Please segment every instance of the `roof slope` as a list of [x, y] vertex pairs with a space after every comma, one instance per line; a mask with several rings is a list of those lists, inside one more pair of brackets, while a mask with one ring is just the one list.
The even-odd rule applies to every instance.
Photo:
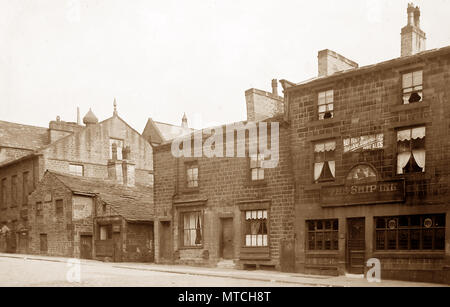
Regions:
[[138, 186], [134, 187], [128, 187], [110, 182], [103, 179], [76, 176], [49, 171], [46, 172], [54, 176], [64, 184], [69, 189], [75, 193], [90, 194], [94, 194], [107, 204], [111, 206], [114, 211], [128, 221], [153, 221], [153, 190], [147, 187]]
[[151, 118], [149, 118], [142, 134], [143, 136], [147, 138], [150, 142], [158, 144], [173, 140], [178, 137], [183, 136], [195, 131], [195, 129], [160, 122], [155, 121]]
[[31, 150], [35, 150], [48, 144], [49, 141], [48, 130], [47, 128], [20, 124], [9, 122], [4, 121], [0, 121], [0, 146], [10, 147]]

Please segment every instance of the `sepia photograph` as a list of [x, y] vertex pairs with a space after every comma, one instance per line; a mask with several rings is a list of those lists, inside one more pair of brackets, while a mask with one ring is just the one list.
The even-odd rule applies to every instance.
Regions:
[[167, 0], [0, 0], [0, 287], [146, 287], [156, 296], [167, 296], [172, 302], [206, 304], [238, 303], [277, 304], [282, 297], [294, 296], [298, 288], [444, 288], [450, 286], [450, 0], [271, 0]]

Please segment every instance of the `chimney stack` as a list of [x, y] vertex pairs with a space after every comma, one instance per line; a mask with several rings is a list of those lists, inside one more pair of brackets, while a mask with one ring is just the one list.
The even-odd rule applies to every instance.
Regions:
[[108, 161], [107, 166], [108, 174], [108, 178], [116, 183], [121, 184], [123, 184], [123, 170], [121, 161], [117, 160], [117, 146], [114, 142], [111, 146], [112, 156], [112, 158]]
[[278, 96], [278, 91], [277, 86], [278, 88], [278, 83], [277, 79], [273, 79], [272, 82], [272, 93], [274, 96]]
[[130, 148], [131, 147], [127, 146], [122, 150], [122, 159], [123, 157], [122, 164], [123, 184], [129, 187], [131, 187], [135, 186], [135, 164], [130, 162]]
[[81, 125], [80, 114], [80, 109], [81, 108], [77, 107], [77, 125]]
[[401, 55], [402, 57], [416, 54], [426, 50], [426, 36], [425, 32], [420, 29], [420, 15], [421, 17], [420, 9], [417, 5], [415, 8], [413, 3], [409, 3], [407, 10], [407, 24], [401, 31]]
[[325, 49], [318, 52], [318, 76], [321, 77], [328, 76], [340, 71], [357, 68], [360, 66], [356, 62], [352, 61], [337, 53], [329, 49]]

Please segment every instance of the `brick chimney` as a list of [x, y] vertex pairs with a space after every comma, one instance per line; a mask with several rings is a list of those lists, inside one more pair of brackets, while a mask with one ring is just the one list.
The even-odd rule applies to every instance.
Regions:
[[318, 77], [328, 76], [340, 71], [357, 68], [360, 66], [356, 62], [352, 61], [337, 53], [329, 49], [325, 49], [318, 52]]
[[420, 29], [420, 9], [417, 5], [415, 8], [413, 3], [409, 3], [407, 10], [407, 24], [401, 31], [401, 57], [413, 55], [426, 50], [426, 36], [425, 32]]
[[277, 79], [273, 79], [272, 82], [272, 94], [277, 97], [278, 97], [278, 83]]
[[127, 146], [122, 150], [122, 159], [123, 157], [122, 164], [123, 184], [129, 187], [131, 187], [135, 186], [135, 164], [131, 162], [130, 161], [130, 148], [131, 147]]

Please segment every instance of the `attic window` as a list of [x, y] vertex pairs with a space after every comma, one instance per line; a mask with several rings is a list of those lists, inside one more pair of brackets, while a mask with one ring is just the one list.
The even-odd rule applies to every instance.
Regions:
[[421, 70], [417, 71], [403, 74], [402, 78], [403, 100], [403, 104], [408, 104], [418, 102], [423, 102], [423, 71]]

